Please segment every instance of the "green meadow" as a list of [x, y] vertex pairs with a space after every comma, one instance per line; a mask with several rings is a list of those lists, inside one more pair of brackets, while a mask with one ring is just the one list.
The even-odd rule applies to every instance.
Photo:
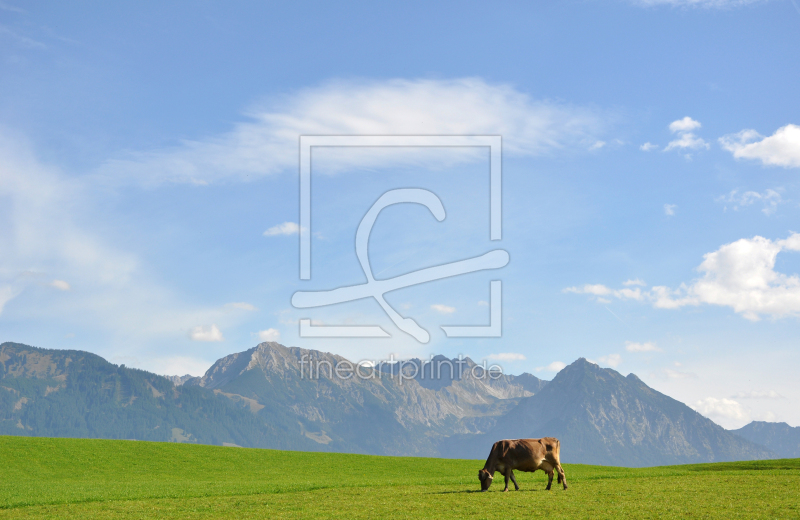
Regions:
[[477, 474], [484, 461], [388, 457], [341, 454], [294, 452], [167, 443], [106, 440], [37, 438], [0, 436], [0, 518], [325, 518], [336, 519], [383, 518], [520, 518], [553, 514], [565, 518], [800, 518], [800, 459], [693, 465], [636, 469], [568, 464], [564, 466], [569, 486], [567, 492], [553, 484], [553, 491], [545, 491], [546, 477], [541, 471], [534, 474], [516, 473], [521, 490], [502, 493], [502, 475], [487, 493], [479, 493]]

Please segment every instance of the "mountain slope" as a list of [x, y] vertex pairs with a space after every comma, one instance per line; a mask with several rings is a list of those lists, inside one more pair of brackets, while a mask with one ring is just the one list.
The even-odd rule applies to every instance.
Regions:
[[436, 440], [457, 433], [474, 433], [486, 430], [520, 398], [534, 394], [529, 390], [543, 386], [543, 382], [531, 375], [518, 383], [513, 376], [487, 377], [469, 358], [462, 362], [463, 370], [449, 371], [455, 361], [440, 357], [434, 358], [437, 369], [443, 365], [445, 369], [425, 378], [422, 361], [413, 360], [389, 367], [363, 368], [358, 372], [334, 373], [337, 366], [352, 366], [348, 360], [335, 355], [272, 343], [263, 343], [252, 349], [227, 356], [217, 361], [203, 377], [185, 381], [184, 386], [198, 386], [220, 392], [232, 399], [250, 402], [258, 415], [268, 421], [276, 415], [293, 417], [295, 425], [292, 433], [312, 440], [324, 450], [395, 455], [437, 456]]
[[786, 422], [777, 423], [758, 421], [754, 421], [737, 430], [729, 430], [733, 433], [752, 442], [763, 445], [774, 452], [781, 457], [786, 458], [796, 458], [800, 457], [800, 427], [791, 427]]
[[611, 369], [604, 369], [582, 358], [564, 369], [536, 395], [524, 399], [511, 411], [500, 419], [489, 433], [448, 443], [441, 448], [450, 456], [472, 457], [485, 456], [493, 441], [505, 438], [534, 438], [553, 436], [560, 438], [562, 461], [627, 466], [643, 466], [773, 458], [775, 454], [764, 448], [730, 433], [685, 405], [650, 388], [633, 374], [626, 377]]
[[232, 443], [240, 445], [265, 446], [262, 424], [249, 411], [225, 398], [196, 388], [177, 388], [165, 378], [139, 370], [116, 366], [93, 354], [80, 351], [42, 349], [14, 343], [2, 343], [0, 347], [0, 434], [63, 437], [76, 437], [193, 442], [212, 444]]

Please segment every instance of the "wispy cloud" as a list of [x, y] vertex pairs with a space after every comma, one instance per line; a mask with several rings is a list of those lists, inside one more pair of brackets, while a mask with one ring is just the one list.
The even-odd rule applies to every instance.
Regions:
[[664, 212], [666, 216], [674, 216], [675, 214], [675, 210], [678, 206], [674, 204], [664, 204], [663, 206]]
[[[595, 110], [533, 99], [510, 86], [490, 83], [478, 78], [445, 80], [332, 81], [315, 88], [309, 88], [251, 109], [247, 114], [249, 121], [238, 123], [229, 133], [185, 142], [173, 148], [136, 153], [107, 162], [98, 173], [111, 182], [125, 181], [150, 185], [172, 182], [203, 184], [228, 181], [241, 181], [288, 171], [296, 172], [298, 157], [298, 138], [302, 135], [503, 135], [503, 154], [528, 156], [545, 154], [554, 150], [588, 146], [597, 142], [606, 118]], [[385, 163], [389, 152], [373, 153], [363, 149], [359, 154], [349, 151], [346, 160], [362, 160], [367, 167]], [[447, 161], [461, 162], [483, 159], [479, 154], [461, 152], [444, 155]], [[408, 160], [390, 154], [393, 165]]]
[[784, 201], [780, 192], [781, 188], [776, 189], [767, 189], [762, 193], [751, 191], [740, 192], [739, 190], [732, 190], [729, 194], [719, 197], [715, 200], [726, 204], [725, 209], [729, 203], [735, 211], [754, 204], [759, 203], [763, 206], [761, 211], [768, 216], [775, 214], [777, 210], [778, 205], [786, 201]]
[[72, 288], [68, 282], [61, 280], [53, 280], [49, 285], [59, 290], [64, 291], [68, 291]]
[[660, 352], [661, 350], [655, 343], [651, 342], [647, 342], [641, 343], [637, 342], [625, 341], [625, 347], [626, 351], [631, 352]]
[[441, 304], [433, 304], [430, 308], [442, 314], [451, 314], [455, 312], [457, 310], [453, 307]]
[[284, 222], [284, 223], [274, 226], [270, 228], [263, 233], [264, 236], [274, 236], [283, 235], [287, 236], [299, 234], [300, 230], [300, 226], [294, 222]]

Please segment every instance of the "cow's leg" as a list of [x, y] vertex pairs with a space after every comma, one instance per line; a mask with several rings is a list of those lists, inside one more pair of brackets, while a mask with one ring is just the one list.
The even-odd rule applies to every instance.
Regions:
[[505, 480], [505, 487], [503, 491], [504, 492], [508, 492], [509, 490], [509, 486], [508, 488], [509, 482], [509, 476], [513, 474], [511, 469], [507, 469], [504, 474]]
[[519, 491], [519, 487], [516, 480], [514, 475], [513, 470], [510, 470], [510, 478], [513, 483], [515, 487], [515, 490]]
[[546, 489], [546, 490], [550, 490], [551, 488], [554, 473], [552, 469], [551, 468], [548, 472], [547, 470], [548, 479], [548, 483]]
[[556, 466], [556, 469], [558, 473], [558, 482], [563, 484], [563, 489], [566, 490], [568, 486], [567, 485], [564, 471], [560, 464]]

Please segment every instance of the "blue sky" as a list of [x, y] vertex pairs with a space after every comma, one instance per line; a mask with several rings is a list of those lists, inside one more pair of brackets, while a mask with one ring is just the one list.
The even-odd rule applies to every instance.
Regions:
[[[529, 371], [549, 380], [561, 365], [582, 356], [643, 380], [730, 428], [757, 419], [800, 423], [800, 391], [794, 383], [800, 362], [800, 181], [800, 116], [797, 98], [800, 7], [790, 1], [569, 1], [550, 5], [463, 3], [348, 4], [347, 10], [329, 3], [194, 3], [72, 4], [5, 0], [0, 6], [0, 341], [92, 351], [112, 361], [167, 374], [201, 373], [218, 357], [252, 347], [263, 339], [339, 353], [353, 360], [445, 354], [500, 362], [509, 373]], [[402, 289], [387, 295], [387, 302], [431, 331], [426, 345], [397, 330], [374, 301], [364, 300], [312, 311], [295, 309], [289, 301], [296, 290], [322, 290], [365, 282], [354, 251], [355, 229], [369, 206], [387, 189], [422, 187], [440, 196], [448, 216], [439, 223], [420, 205], [386, 208], [371, 234], [370, 257], [376, 278], [384, 278], [477, 255], [500, 246], [512, 257], [507, 267]], [[312, 281], [299, 281], [298, 136], [316, 135], [501, 135], [503, 139], [503, 241], [488, 242], [488, 154], [461, 150], [322, 150], [313, 157]], [[489, 280], [503, 279], [503, 335], [499, 338], [446, 339], [439, 326], [488, 323]], [[387, 339], [314, 339], [298, 337], [300, 317], [333, 324], [380, 325], [393, 335]]]

